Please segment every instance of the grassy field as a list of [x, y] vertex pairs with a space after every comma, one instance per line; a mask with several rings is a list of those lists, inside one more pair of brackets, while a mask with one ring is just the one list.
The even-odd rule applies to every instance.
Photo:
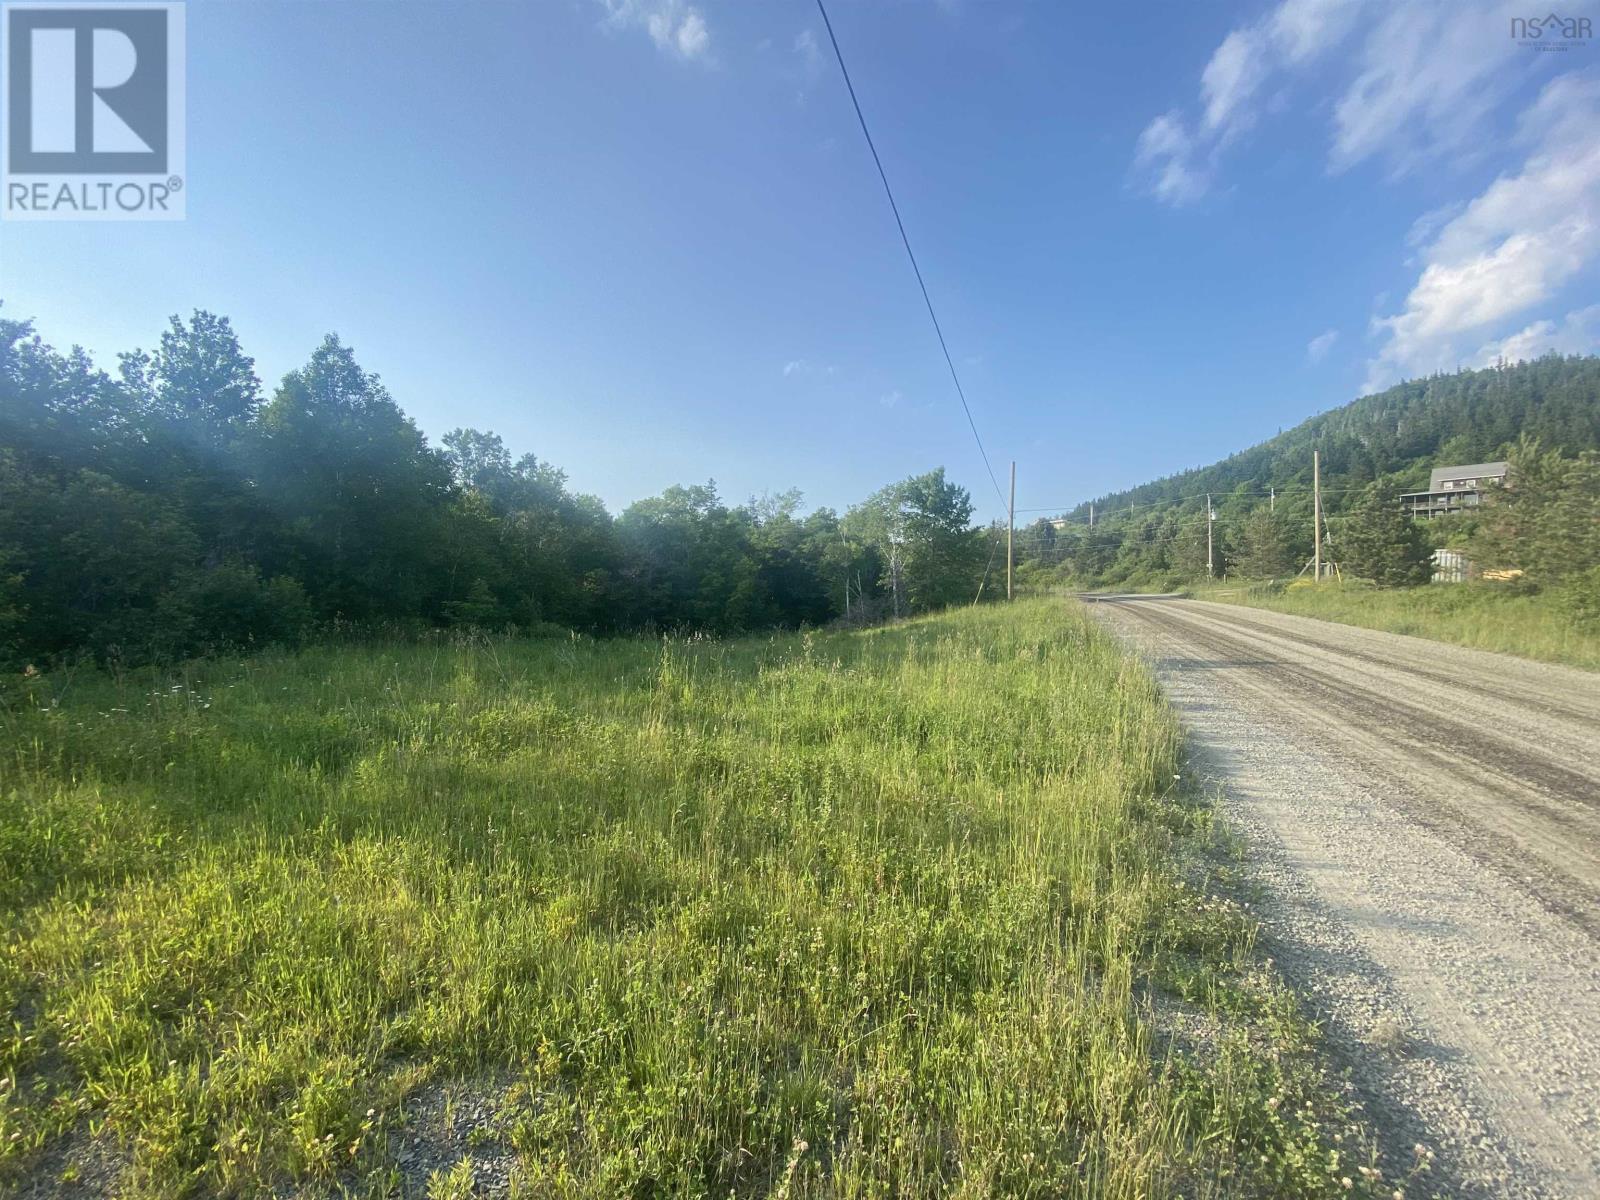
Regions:
[[0, 776], [0, 1007], [0, 1188], [46, 1195], [465, 1195], [502, 1186], [528, 1196], [1341, 1195], [1369, 1190], [1338, 1087], [1321, 1074], [1295, 1003], [1256, 955], [1248, 913], [1216, 890], [1229, 874], [1204, 808], [1181, 797], [1176, 729], [1150, 678], [1072, 608], [1042, 599], [864, 632], [735, 641], [551, 640], [330, 649], [197, 665], [176, 676], [49, 675], [6, 684]]
[[1600, 630], [1584, 630], [1554, 604], [1548, 595], [1519, 593], [1493, 584], [1434, 585], [1385, 591], [1359, 582], [1326, 582], [1281, 588], [1239, 583], [1192, 589], [1195, 598], [1240, 604], [1435, 640], [1593, 670], [1600, 669]]

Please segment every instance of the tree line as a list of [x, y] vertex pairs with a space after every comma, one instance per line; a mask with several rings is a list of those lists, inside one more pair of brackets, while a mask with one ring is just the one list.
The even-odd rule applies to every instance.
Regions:
[[[1210, 531], [1211, 573], [1251, 579], [1285, 579], [1304, 572], [1313, 555], [1312, 454], [1321, 451], [1325, 558], [1338, 563], [1342, 573], [1392, 587], [1429, 581], [1434, 548], [1461, 548], [1480, 568], [1519, 572], [1526, 586], [1571, 586], [1600, 562], [1600, 358], [1548, 355], [1534, 361], [1411, 381], [1316, 417], [1273, 439], [1215, 464], [1097, 499], [1092, 528], [1087, 504], [1066, 514], [1063, 525], [1041, 519], [1018, 534], [1025, 581], [1059, 581], [1079, 586], [1176, 587], [1207, 577], [1207, 493], [1216, 516]], [[1479, 511], [1417, 523], [1402, 512], [1401, 493], [1426, 490], [1433, 467], [1501, 460], [1510, 461], [1512, 486], [1489, 493]]]
[[462, 427], [432, 445], [379, 380], [332, 334], [268, 396], [227, 318], [197, 310], [187, 321], [173, 316], [154, 350], [122, 353], [115, 373], [99, 369], [81, 349], [57, 352], [24, 321], [0, 318], [0, 659], [11, 667], [90, 655], [103, 662], [138, 662], [305, 639], [338, 631], [403, 633], [438, 628], [549, 631], [701, 630], [724, 633], [906, 615], [976, 598], [993, 557], [993, 531], [973, 527], [971, 495], [938, 469], [885, 487], [841, 515], [826, 507], [803, 513], [795, 490], [730, 506], [712, 484], [671, 487], [612, 516], [597, 498], [574, 491], [563, 470], [530, 454], [515, 455], [497, 434]]

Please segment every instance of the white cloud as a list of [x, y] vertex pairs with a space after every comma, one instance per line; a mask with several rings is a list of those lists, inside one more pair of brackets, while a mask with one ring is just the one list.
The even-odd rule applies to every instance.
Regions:
[[1559, 325], [1548, 319], [1535, 322], [1515, 333], [1479, 348], [1474, 365], [1490, 366], [1502, 361], [1509, 363], [1534, 359], [1550, 351], [1562, 354], [1590, 354], [1600, 348], [1600, 304], [1569, 312]]
[[1176, 205], [1191, 202], [1207, 192], [1214, 176], [1216, 152], [1255, 122], [1255, 98], [1276, 70], [1306, 62], [1341, 37], [1359, 0], [1286, 0], [1256, 23], [1231, 31], [1218, 46], [1202, 72], [1200, 90], [1202, 109], [1196, 132], [1192, 132], [1181, 111], [1175, 110], [1154, 119], [1141, 135], [1135, 156], [1135, 166], [1145, 173], [1149, 189], [1157, 198]]
[[1176, 205], [1187, 203], [1202, 196], [1209, 186], [1209, 168], [1197, 162], [1194, 138], [1185, 127], [1181, 115], [1175, 111], [1155, 118], [1142, 133], [1136, 150], [1135, 166], [1149, 171], [1149, 188], [1160, 199]]
[[703, 15], [697, 7], [682, 0], [595, 0], [606, 11], [605, 26], [614, 29], [639, 29], [647, 32], [656, 46], [664, 52], [684, 60], [707, 59], [710, 47], [710, 32]]
[[1260, 29], [1242, 29], [1231, 32], [1218, 47], [1202, 73], [1201, 89], [1205, 111], [1205, 127], [1209, 130], [1225, 129], [1232, 119], [1245, 115], [1243, 107], [1260, 85], [1267, 72], [1265, 34]]
[[[1549, 56], [1530, 54], [1508, 35], [1511, 0], [1282, 0], [1262, 17], [1227, 33], [1202, 71], [1196, 110], [1172, 109], [1151, 122], [1140, 135], [1133, 162], [1153, 196], [1175, 205], [1196, 201], [1214, 185], [1224, 152], [1284, 91], [1277, 84], [1352, 38], [1351, 52], [1334, 65], [1327, 164], [1335, 173], [1367, 161], [1381, 161], [1398, 174], [1440, 159], [1467, 160], [1505, 145], [1489, 127], [1493, 117]], [[1523, 115], [1512, 148], [1523, 160], [1468, 202], [1441, 206], [1417, 219], [1406, 242], [1415, 250], [1416, 279], [1399, 312], [1373, 318], [1373, 331], [1383, 339], [1368, 367], [1369, 390], [1405, 376], [1452, 368], [1477, 355], [1479, 359], [1553, 338], [1562, 346], [1585, 344], [1587, 326], [1541, 322], [1508, 333], [1600, 258], [1600, 78], [1585, 78], [1581, 69], [1553, 79]], [[1333, 342], [1316, 339], [1307, 348], [1313, 362], [1327, 353]]]
[[1344, 38], [1362, 7], [1361, 0], [1285, 0], [1266, 18], [1273, 42], [1284, 59], [1293, 66], [1308, 60]]
[[786, 378], [797, 375], [810, 375], [832, 376], [836, 374], [837, 369], [835, 365], [815, 363], [809, 360], [801, 358], [787, 361], [782, 365], [781, 372]]
[[1312, 363], [1320, 363], [1327, 355], [1339, 338], [1339, 332], [1335, 329], [1329, 329], [1310, 340], [1307, 345], [1307, 356]]
[[794, 49], [808, 73], [815, 72], [821, 65], [822, 57], [817, 37], [811, 29], [805, 29], [795, 38]]
[[1424, 159], [1461, 150], [1485, 119], [1519, 83], [1533, 59], [1508, 36], [1508, 5], [1492, 0], [1468, 4], [1410, 0], [1369, 11], [1383, 14], [1369, 30], [1358, 55], [1358, 71], [1335, 106], [1330, 166], [1339, 171], [1378, 154], [1402, 171]]
[[1418, 247], [1430, 242], [1446, 224], [1460, 214], [1466, 205], [1466, 201], [1453, 201], [1428, 211], [1415, 219], [1405, 238], [1406, 245], [1410, 247]]
[[[1191, 121], [1180, 109], [1157, 118], [1143, 133], [1134, 159], [1154, 195], [1173, 204], [1188, 203], [1206, 191], [1214, 179], [1219, 152], [1251, 127], [1265, 108], [1282, 95], [1282, 88], [1268, 86], [1304, 70], [1355, 35], [1359, 45], [1338, 68], [1343, 80], [1334, 84], [1328, 163], [1337, 172], [1372, 157], [1383, 157], [1398, 173], [1444, 153], [1462, 154], [1489, 114], [1517, 87], [1535, 59], [1508, 37], [1505, 16], [1517, 0], [1391, 0], [1381, 5], [1360, 0], [1283, 0], [1262, 17], [1226, 33], [1200, 75], [1199, 112]], [[1153, 151], [1146, 142], [1159, 122], [1184, 133], [1186, 145]]]
[[893, 390], [880, 397], [879, 402], [883, 407], [889, 408], [893, 408], [897, 406], [903, 398], [902, 392], [898, 390]]
[[1374, 321], [1374, 328], [1388, 339], [1368, 368], [1367, 390], [1375, 390], [1402, 376], [1452, 368], [1462, 361], [1465, 338], [1487, 334], [1493, 326], [1548, 300], [1600, 254], [1600, 82], [1575, 72], [1553, 79], [1522, 118], [1519, 141], [1527, 147], [1527, 157], [1516, 174], [1501, 176], [1444, 225], [1421, 253], [1423, 268], [1400, 313]]
[[[694, 58], [703, 54], [709, 46], [709, 33], [704, 18], [698, 10], [690, 8], [678, 22], [675, 31], [669, 22], [665, 29], [665, 36], [670, 38], [681, 56], [687, 58]], [[657, 36], [657, 42], [661, 45], [661, 39]], [[657, 35], [652, 28], [652, 37]]]

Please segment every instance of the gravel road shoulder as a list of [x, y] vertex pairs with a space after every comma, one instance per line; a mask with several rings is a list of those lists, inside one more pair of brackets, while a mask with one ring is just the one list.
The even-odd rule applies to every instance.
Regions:
[[1350, 1071], [1381, 1134], [1390, 1168], [1406, 1168], [1418, 1142], [1438, 1153], [1429, 1191], [1452, 1197], [1600, 1197], [1600, 946], [1595, 933], [1600, 876], [1600, 786], [1591, 786], [1600, 756], [1600, 677], [1309, 620], [1174, 599], [1096, 604], [1096, 613], [1151, 662], [1190, 733], [1197, 766], [1217, 782], [1224, 814], [1248, 841], [1254, 877], [1264, 887], [1267, 947], [1327, 1027], [1331, 1048]]

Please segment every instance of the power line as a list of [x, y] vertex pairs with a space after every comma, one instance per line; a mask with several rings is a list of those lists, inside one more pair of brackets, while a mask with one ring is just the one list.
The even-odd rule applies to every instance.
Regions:
[[[1196, 492], [1160, 500], [1125, 504], [1104, 505], [1099, 508], [1097, 520], [1103, 522], [1125, 514], [1134, 509], [1163, 508], [1194, 500], [1203, 500], [1208, 493]], [[1088, 500], [1075, 503], [1016, 508], [1017, 513], [1051, 512], [1063, 514], [1088, 505]], [[1219, 492], [1210, 493], [1220, 502], [1236, 498], [1268, 497], [1270, 490], [1262, 488], [1246, 491], [1238, 490], [1225, 493]], [[1299, 494], [1309, 495], [1313, 489], [1309, 486], [1280, 486], [1275, 489], [1279, 496]], [[1367, 491], [1365, 484], [1360, 486], [1334, 487], [1324, 486], [1321, 490], [1325, 495], [1331, 492], [1344, 493]]]
[[967, 401], [932, 302], [906, 231], [893, 193], [863, 114], [823, 0], [816, 1], [864, 136], [881, 179], [905, 249], [912, 266], [956, 390], [987, 472], [1002, 507], [1006, 505], [1005, 498], [989, 460]]

